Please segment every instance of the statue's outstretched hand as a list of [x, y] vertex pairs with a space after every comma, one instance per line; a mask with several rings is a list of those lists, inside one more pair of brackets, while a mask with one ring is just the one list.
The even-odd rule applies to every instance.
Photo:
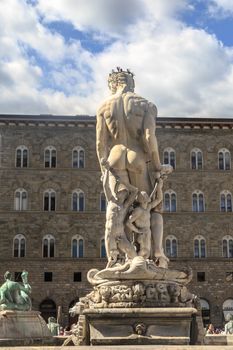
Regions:
[[171, 173], [173, 171], [173, 167], [169, 164], [162, 164], [161, 167], [161, 171], [160, 169], [161, 173], [161, 176], [167, 175]]

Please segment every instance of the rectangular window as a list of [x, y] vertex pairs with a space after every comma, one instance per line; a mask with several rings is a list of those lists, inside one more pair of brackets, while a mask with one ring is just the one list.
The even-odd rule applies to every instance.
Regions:
[[77, 150], [74, 150], [73, 153], [73, 168], [78, 168], [78, 154]]
[[76, 282], [81, 282], [82, 280], [82, 273], [80, 272], [74, 272], [73, 277], [73, 281]]
[[204, 282], [206, 280], [205, 277], [205, 272], [197, 272], [197, 281], [200, 282]]
[[174, 170], [175, 168], [175, 154], [176, 153], [172, 152], [170, 154], [170, 164], [173, 168]]
[[192, 169], [196, 169], [196, 153], [194, 152], [192, 152], [191, 157], [191, 167]]
[[21, 167], [21, 151], [22, 150], [18, 149], [16, 155], [16, 167]]
[[28, 157], [27, 152], [28, 154], [27, 150], [23, 150], [23, 167], [27, 167]]
[[52, 193], [50, 198], [51, 202], [51, 206], [50, 209], [51, 211], [55, 211], [55, 195], [56, 194]]
[[15, 272], [15, 279], [14, 277], [15, 282], [22, 282], [22, 280], [21, 276], [22, 272]]
[[50, 151], [47, 149], [45, 152], [45, 160], [44, 158], [45, 164], [45, 168], [49, 168], [50, 166]]
[[51, 272], [44, 272], [44, 282], [52, 282], [53, 278], [53, 273]]
[[220, 170], [224, 170], [224, 162], [223, 153], [221, 152], [219, 152], [219, 168]]
[[80, 212], [84, 211], [84, 199], [83, 194], [79, 194], [79, 211], [82, 211]]
[[56, 155], [52, 155], [51, 162], [51, 166], [52, 168], [56, 168]]
[[49, 197], [47, 193], [46, 193], [44, 197], [44, 211], [48, 211], [49, 209]]
[[200, 152], [198, 152], [197, 155], [198, 169], [202, 169], [202, 153]]

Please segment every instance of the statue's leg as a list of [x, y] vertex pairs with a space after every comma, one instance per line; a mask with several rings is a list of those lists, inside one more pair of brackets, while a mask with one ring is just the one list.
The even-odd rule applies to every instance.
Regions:
[[137, 256], [137, 254], [134, 248], [134, 247], [130, 241], [125, 237], [120, 237], [118, 240], [118, 246], [120, 250], [124, 253], [126, 253], [129, 259], [132, 259]]
[[112, 256], [114, 251], [114, 256], [116, 256], [116, 252], [118, 252], [117, 244], [116, 239], [113, 232], [112, 231], [112, 227], [106, 227], [105, 234], [105, 243], [106, 253], [108, 260], [108, 261], [112, 261]]
[[139, 249], [138, 255], [143, 257], [144, 259], [148, 259], [150, 255], [151, 245], [151, 232], [149, 229], [147, 232], [138, 235], [138, 239], [137, 239], [140, 246], [140, 251]]
[[163, 246], [163, 218], [161, 214], [157, 212], [151, 212], [151, 229], [153, 245], [152, 248], [153, 256], [152, 258], [158, 259], [158, 262], [165, 267], [167, 267], [167, 262], [170, 260], [165, 256]]

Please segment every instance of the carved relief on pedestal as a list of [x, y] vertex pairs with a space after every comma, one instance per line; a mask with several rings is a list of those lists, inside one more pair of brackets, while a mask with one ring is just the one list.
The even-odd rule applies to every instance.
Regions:
[[186, 287], [176, 283], [168, 282], [157, 282], [147, 281], [139, 282], [126, 281], [116, 284], [110, 284], [95, 286], [93, 291], [85, 298], [85, 308], [113, 308], [136, 307], [167, 307], [165, 306], [187, 307], [192, 306], [195, 301], [195, 296], [188, 291]]

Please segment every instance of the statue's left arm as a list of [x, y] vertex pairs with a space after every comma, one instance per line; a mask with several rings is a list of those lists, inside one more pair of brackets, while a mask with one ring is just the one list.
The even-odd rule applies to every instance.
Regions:
[[105, 169], [103, 176], [103, 186], [104, 192], [108, 203], [110, 201], [112, 197], [112, 193], [109, 185], [109, 169]]
[[144, 132], [144, 141], [146, 149], [146, 151], [150, 154], [152, 163], [156, 171], [159, 171], [161, 168], [160, 158], [159, 155], [157, 139], [155, 135], [156, 126], [155, 123], [155, 119], [157, 115], [157, 110], [156, 106], [151, 103], [148, 103], [148, 107], [145, 113], [143, 126]]
[[102, 173], [104, 173], [104, 168], [101, 162], [103, 159], [107, 160], [108, 156], [108, 132], [104, 116], [104, 107], [102, 107], [98, 110], [97, 115], [96, 134], [96, 150]]

